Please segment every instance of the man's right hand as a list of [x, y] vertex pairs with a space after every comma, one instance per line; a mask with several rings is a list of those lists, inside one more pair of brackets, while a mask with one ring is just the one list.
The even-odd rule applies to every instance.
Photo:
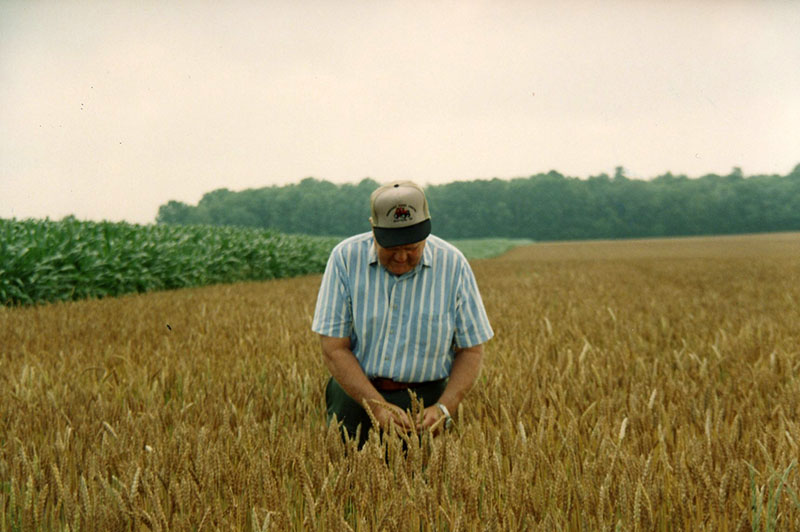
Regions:
[[369, 405], [376, 420], [383, 430], [388, 430], [392, 422], [399, 430], [412, 431], [415, 425], [407, 412], [393, 405], [382, 402], [379, 404], [373, 404]]

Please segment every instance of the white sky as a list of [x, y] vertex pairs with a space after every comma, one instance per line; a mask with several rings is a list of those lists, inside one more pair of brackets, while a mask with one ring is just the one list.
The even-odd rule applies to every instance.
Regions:
[[295, 182], [310, 176], [339, 183], [410, 178], [424, 184], [494, 177], [511, 178], [555, 170], [569, 176], [586, 177], [624, 166], [631, 177], [652, 178], [667, 171], [697, 177], [712, 172], [726, 175], [736, 165], [746, 174], [790, 172], [800, 158], [800, 2], [768, 0], [642, 1], [346, 1], [57, 1], [1, 0], [0, 5], [0, 218], [60, 217], [153, 223], [159, 206], [172, 199], [194, 204], [207, 192], [224, 186], [232, 190]]

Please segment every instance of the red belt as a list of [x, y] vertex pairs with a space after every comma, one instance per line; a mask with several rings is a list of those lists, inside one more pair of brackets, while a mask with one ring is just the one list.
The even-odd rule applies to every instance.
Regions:
[[389, 378], [375, 377], [370, 379], [370, 381], [377, 390], [382, 391], [399, 391], [418, 387], [431, 383], [429, 382], [401, 382], [395, 381]]

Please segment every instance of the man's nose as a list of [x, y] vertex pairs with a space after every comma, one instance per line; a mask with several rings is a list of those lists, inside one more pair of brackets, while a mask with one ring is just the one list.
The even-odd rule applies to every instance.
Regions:
[[407, 258], [407, 253], [402, 251], [400, 252], [396, 252], [394, 256], [394, 260], [397, 262], [405, 262]]

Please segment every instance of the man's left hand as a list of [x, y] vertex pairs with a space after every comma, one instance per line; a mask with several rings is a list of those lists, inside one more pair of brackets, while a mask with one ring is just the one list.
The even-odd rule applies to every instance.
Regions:
[[440, 434], [445, 428], [445, 416], [441, 409], [437, 405], [432, 405], [427, 407], [421, 412], [417, 430], [425, 430], [433, 428], [433, 434]]

